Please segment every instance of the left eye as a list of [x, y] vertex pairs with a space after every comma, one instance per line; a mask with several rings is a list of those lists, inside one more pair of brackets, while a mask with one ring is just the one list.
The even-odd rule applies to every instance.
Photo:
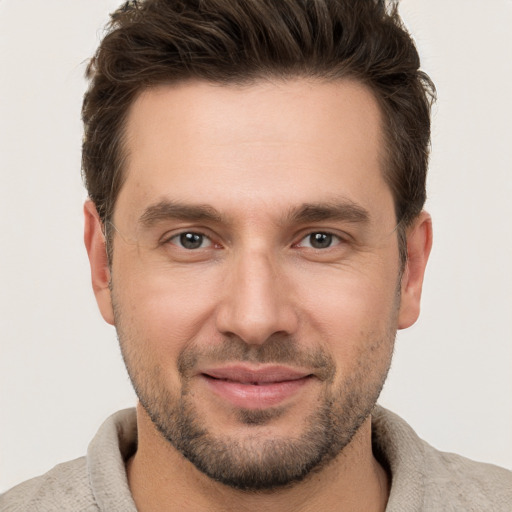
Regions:
[[193, 250], [203, 248], [210, 247], [212, 244], [211, 240], [206, 236], [200, 233], [190, 232], [184, 232], [170, 238], [169, 242], [188, 250]]
[[298, 246], [303, 247], [308, 247], [316, 249], [326, 249], [338, 244], [341, 242], [341, 239], [337, 236], [330, 233], [322, 232], [317, 232], [309, 234], [305, 237], [299, 242]]

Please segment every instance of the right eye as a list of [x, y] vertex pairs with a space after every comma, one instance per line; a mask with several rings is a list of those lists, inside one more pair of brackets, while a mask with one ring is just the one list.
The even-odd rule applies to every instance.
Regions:
[[192, 232], [182, 232], [171, 237], [168, 242], [173, 244], [181, 248], [188, 250], [194, 250], [211, 247], [213, 244], [211, 240], [207, 236], [200, 233]]

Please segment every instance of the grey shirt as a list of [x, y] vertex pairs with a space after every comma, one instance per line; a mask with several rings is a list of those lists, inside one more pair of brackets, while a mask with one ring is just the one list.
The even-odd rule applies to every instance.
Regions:
[[[377, 406], [372, 417], [372, 425], [374, 453], [391, 474], [392, 482], [387, 512], [408, 512], [417, 511], [512, 512], [512, 472], [489, 464], [478, 463], [457, 455], [438, 451], [419, 438], [407, 423], [389, 411]], [[137, 512], [127, 482], [125, 462], [136, 451], [136, 417], [134, 408], [116, 413], [106, 420], [90, 444], [86, 456], [57, 466], [42, 476], [26, 481], [0, 496], [0, 512], [51, 512], [55, 511], [120, 512]]]

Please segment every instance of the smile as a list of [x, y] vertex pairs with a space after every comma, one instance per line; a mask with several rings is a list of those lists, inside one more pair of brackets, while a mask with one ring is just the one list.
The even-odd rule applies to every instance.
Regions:
[[313, 380], [313, 375], [311, 374], [284, 367], [271, 366], [258, 369], [251, 369], [240, 366], [223, 368], [209, 369], [200, 375], [210, 390], [219, 397], [236, 407], [253, 410], [266, 408], [279, 405], [299, 392], [302, 388]]

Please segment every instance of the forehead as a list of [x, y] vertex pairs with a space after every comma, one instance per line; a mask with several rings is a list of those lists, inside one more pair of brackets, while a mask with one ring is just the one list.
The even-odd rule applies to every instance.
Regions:
[[299, 203], [329, 201], [329, 196], [342, 196], [366, 208], [380, 195], [389, 203], [390, 193], [383, 179], [382, 168], [382, 133], [380, 109], [372, 93], [362, 85], [350, 80], [329, 82], [301, 79], [272, 81], [267, 80], [241, 86], [191, 82], [156, 87], [143, 92], [131, 106], [126, 127], [126, 178], [118, 200], [116, 211], [128, 205], [130, 214], [137, 217], [150, 204], [166, 200], [211, 205], [220, 210], [243, 208], [244, 212], [263, 209], [270, 212], [279, 208], [295, 207]]

